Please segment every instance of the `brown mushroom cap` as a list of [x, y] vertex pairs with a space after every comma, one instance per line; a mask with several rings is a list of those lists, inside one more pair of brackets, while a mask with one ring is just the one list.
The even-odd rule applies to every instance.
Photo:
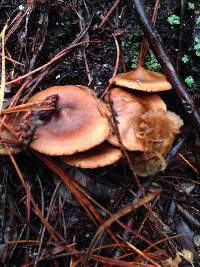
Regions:
[[[147, 110], [152, 109], [161, 109], [166, 110], [166, 106], [162, 99], [157, 95], [134, 95], [127, 91], [120, 88], [112, 88], [111, 91], [111, 99], [113, 103], [113, 107], [116, 113], [116, 118], [118, 122], [118, 127], [122, 142], [124, 146], [127, 150], [134, 151], [144, 151], [143, 141], [138, 135], [140, 132], [138, 128], [138, 124], [140, 120], [140, 118]], [[108, 142], [116, 146], [119, 146], [118, 138], [113, 131], [108, 138]], [[104, 101], [107, 101], [106, 97]]]
[[92, 169], [106, 166], [114, 163], [118, 161], [122, 156], [120, 149], [113, 147], [105, 142], [87, 151], [68, 156], [63, 156], [61, 159], [66, 163], [69, 165], [80, 168], [85, 168]]
[[114, 84], [128, 88], [133, 89], [149, 92], [157, 92], [161, 91], [170, 90], [172, 87], [170, 83], [169, 83], [164, 75], [160, 73], [147, 70], [142, 67], [137, 67], [135, 70], [117, 75], [113, 80], [113, 84]]
[[146, 95], [141, 94], [137, 94], [136, 96], [138, 100], [142, 105], [144, 108], [145, 106], [145, 110], [153, 110], [158, 109], [167, 110], [167, 107], [165, 103], [158, 94], [144, 94]]
[[87, 150], [103, 142], [107, 137], [109, 133], [109, 125], [107, 119], [102, 115], [102, 111], [100, 109], [100, 102], [97, 101], [89, 88], [79, 86], [70, 85], [66, 86], [56, 86], [48, 88], [34, 95], [29, 101], [32, 102], [44, 99], [52, 95], [58, 95], [58, 109], [48, 122], [43, 125], [37, 127], [35, 134], [35, 140], [30, 144], [31, 148], [42, 153], [50, 155], [69, 155]]

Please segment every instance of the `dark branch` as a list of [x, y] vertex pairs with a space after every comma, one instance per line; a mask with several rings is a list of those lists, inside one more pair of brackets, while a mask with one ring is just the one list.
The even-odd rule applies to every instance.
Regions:
[[166, 53], [163, 44], [162, 40], [156, 29], [154, 27], [148, 15], [145, 10], [144, 1], [142, 0], [131, 0], [135, 8], [143, 30], [150, 45], [158, 60], [162, 66], [163, 70], [167, 77], [170, 82], [175, 89], [180, 100], [184, 108], [187, 115], [192, 118], [193, 121], [198, 130], [200, 129], [200, 113], [197, 109], [184, 83], [178, 75], [170, 59]]

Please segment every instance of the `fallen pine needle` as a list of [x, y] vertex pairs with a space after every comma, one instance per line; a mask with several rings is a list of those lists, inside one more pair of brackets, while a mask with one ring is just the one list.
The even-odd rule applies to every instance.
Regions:
[[0, 35], [0, 37], [2, 41], [2, 62], [1, 75], [1, 79], [0, 96], [0, 114], [1, 114], [3, 102], [4, 100], [5, 84], [5, 32], [7, 28], [7, 25], [5, 25]]
[[137, 253], [148, 261], [150, 261], [153, 265], [154, 263], [155, 267], [161, 267], [161, 265], [157, 263], [149, 257], [144, 253], [134, 246], [134, 245], [123, 239], [122, 239], [133, 251], [137, 252]]

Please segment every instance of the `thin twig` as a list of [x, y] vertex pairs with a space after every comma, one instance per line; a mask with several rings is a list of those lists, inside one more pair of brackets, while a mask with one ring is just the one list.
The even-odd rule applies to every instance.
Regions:
[[8, 154], [13, 165], [15, 169], [27, 195], [29, 197], [33, 207], [33, 209], [35, 213], [39, 218], [41, 221], [45, 226], [50, 235], [54, 237], [53, 238], [56, 242], [61, 241], [64, 243], [66, 243], [66, 242], [62, 236], [57, 232], [53, 229], [53, 228], [46, 220], [43, 216], [34, 199], [33, 198], [28, 186], [25, 181], [24, 178], [24, 177], [17, 164], [14, 158], [14, 157], [10, 151], [8, 147], [7, 146]]
[[[137, 65], [137, 67], [143, 66], [143, 63], [146, 55], [149, 48], [149, 44], [146, 38], [144, 38], [141, 46], [140, 54], [139, 59]], [[152, 23], [155, 27], [156, 19], [157, 21], [158, 10], [160, 2], [160, 0], [156, 0], [153, 13], [152, 18]]]
[[104, 91], [101, 97], [102, 100], [106, 94], [107, 94], [111, 87], [113, 82], [112, 82], [117, 73], [118, 68], [119, 64], [120, 56], [120, 49], [118, 41], [115, 35], [113, 34], [112, 34], [114, 38], [116, 47], [116, 58], [115, 65], [112, 77], [109, 81], [108, 85]]
[[43, 65], [30, 72], [11, 81], [6, 83], [5, 85], [7, 86], [8, 85], [13, 84], [20, 81], [25, 78], [36, 73], [45, 68], [46, 68], [56, 61], [63, 57], [65, 54], [69, 52], [69, 50], [73, 49], [80, 46], [90, 43], [97, 43], [100, 41], [84, 41], [72, 45], [64, 49], [51, 59], [50, 61]]
[[104, 15], [104, 17], [98, 28], [100, 29], [101, 28], [104, 26], [108, 19], [117, 7], [119, 4], [121, 0], [116, 0], [115, 2], [109, 11], [105, 17]]

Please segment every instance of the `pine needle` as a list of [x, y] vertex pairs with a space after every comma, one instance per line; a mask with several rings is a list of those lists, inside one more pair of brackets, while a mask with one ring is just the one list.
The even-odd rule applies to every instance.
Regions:
[[2, 50], [2, 61], [1, 74], [1, 78], [0, 95], [0, 115], [1, 113], [4, 99], [5, 85], [5, 32], [7, 28], [7, 25], [5, 25], [0, 35], [0, 37], [2, 45], [1, 44]]

